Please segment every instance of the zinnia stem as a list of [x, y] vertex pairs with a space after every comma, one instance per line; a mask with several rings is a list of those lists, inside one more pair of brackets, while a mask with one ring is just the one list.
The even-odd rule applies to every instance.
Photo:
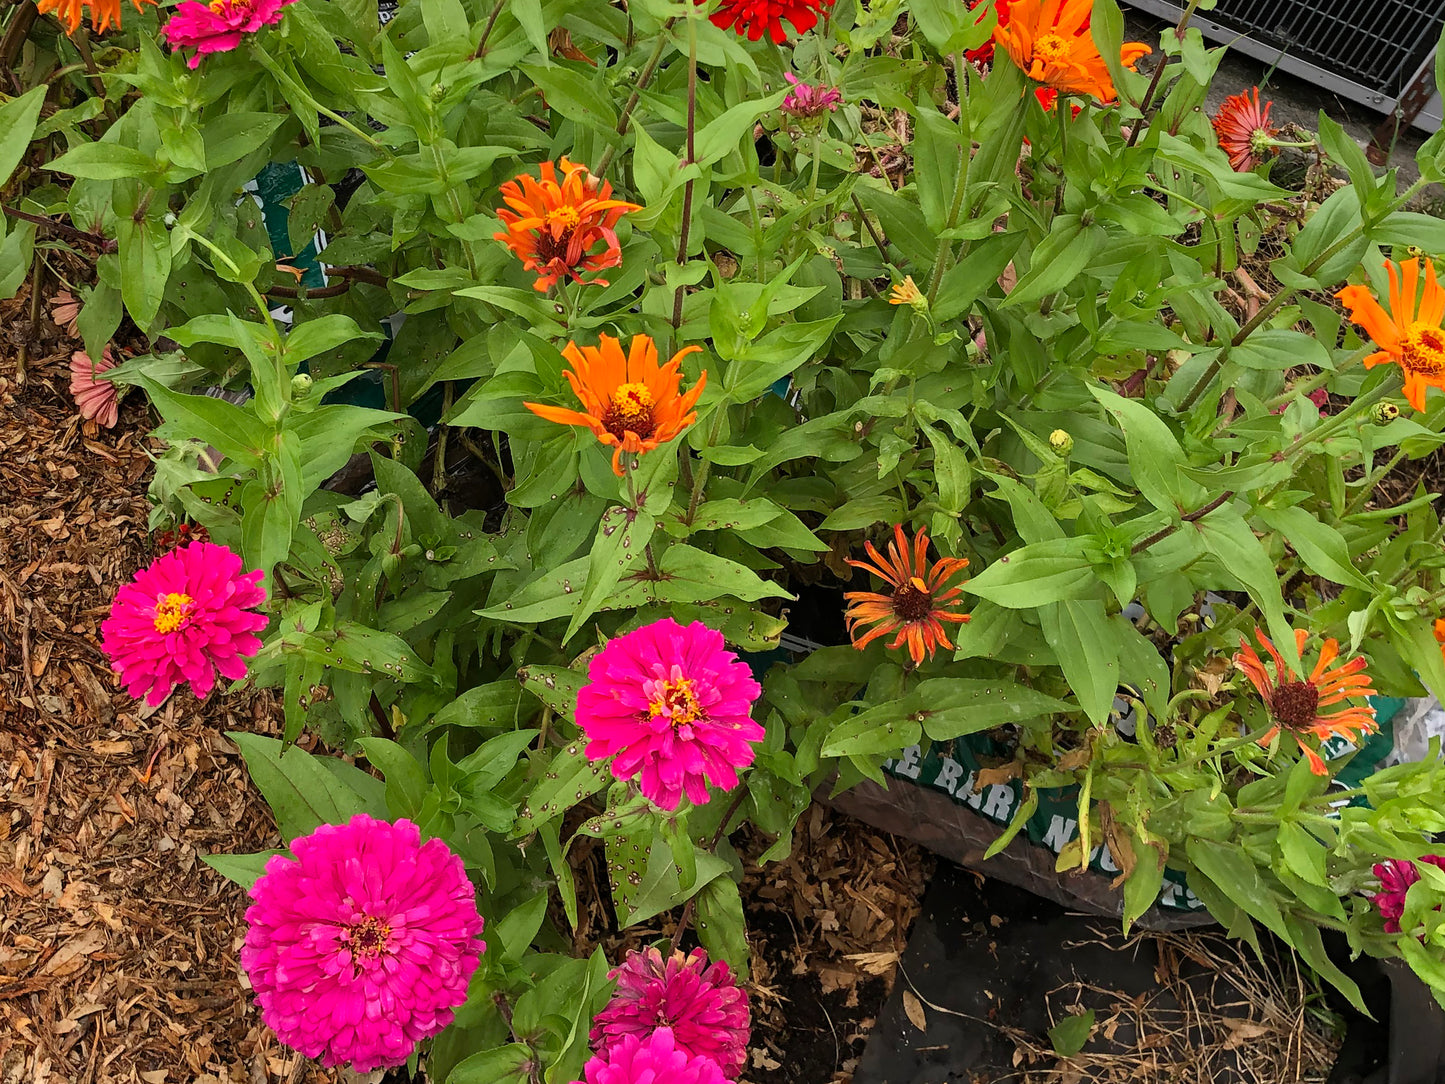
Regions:
[[[1140, 105], [1141, 119], [1132, 127], [1125, 146], [1131, 148], [1135, 146], [1140, 133], [1149, 122], [1153, 99], [1161, 81], [1164, 70], [1167, 66], [1167, 57], [1161, 56]], [[1182, 42], [1182, 36], [1199, 5], [1201, 0], [1190, 0], [1175, 28], [1176, 37]]]
[[[642, 91], [646, 89], [654, 75], [669, 40], [668, 34], [676, 21], [676, 16], [667, 20], [660, 31], [652, 52], [621, 114], [615, 132], [620, 137], [625, 136], [632, 114], [636, 107]], [[615, 154], [616, 144], [607, 148], [599, 162], [595, 172], [599, 177], [604, 176]]]
[[[695, 160], [695, 125], [697, 74], [697, 33], [694, 18], [689, 16], [688, 23], [689, 40], [686, 139], [686, 159], [682, 166], [689, 167]], [[685, 183], [678, 247], [676, 261], [679, 267], [686, 264], [695, 185], [695, 178], [689, 178]], [[675, 288], [672, 319], [671, 323], [675, 331], [681, 327], [686, 286], [680, 281]]]

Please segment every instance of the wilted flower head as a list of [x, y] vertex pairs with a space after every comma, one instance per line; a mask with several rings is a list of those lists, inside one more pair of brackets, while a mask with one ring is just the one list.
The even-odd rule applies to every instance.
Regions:
[[784, 72], [784, 78], [793, 86], [779, 107], [783, 112], [800, 119], [818, 117], [827, 112], [835, 112], [844, 98], [838, 88], [813, 85], [802, 82], [790, 72]]
[[1423, 290], [1420, 283], [1420, 259], [1410, 258], [1397, 265], [1388, 261], [1385, 266], [1390, 280], [1389, 311], [1385, 311], [1368, 287], [1361, 285], [1347, 285], [1334, 295], [1350, 310], [1351, 321], [1362, 326], [1381, 349], [1363, 359], [1367, 367], [1390, 362], [1400, 365], [1404, 376], [1403, 389], [1406, 400], [1417, 410], [1425, 410], [1428, 387], [1445, 388], [1445, 329], [1441, 325], [1445, 315], [1445, 291], [1438, 283], [1433, 262], [1426, 258]]
[[[496, 211], [507, 230], [493, 235], [521, 259], [526, 270], [539, 272], [533, 288], [544, 292], [564, 277], [581, 284], [588, 280], [604, 287], [608, 281], [598, 278], [583, 280], [582, 274], [620, 265], [621, 253], [615, 227], [623, 214], [639, 210], [641, 206], [612, 198], [612, 185], [592, 175], [586, 166], [561, 158], [562, 177], [559, 182], [553, 162], [540, 163], [540, 181], [525, 173], [499, 187], [507, 207]], [[600, 254], [593, 251], [600, 242], [604, 247]]]
[[562, 371], [583, 406], [583, 411], [529, 402], [522, 404], [540, 417], [557, 423], [589, 428], [602, 443], [613, 448], [613, 471], [622, 477], [621, 457], [625, 453], [635, 455], [650, 451], [674, 439], [696, 420], [695, 404], [706, 384], [706, 371], [689, 391], [681, 393], [681, 360], [701, 347], [684, 347], [665, 364], [659, 364], [659, 353], [650, 335], [634, 334], [625, 355], [619, 340], [602, 333], [598, 347], [581, 347], [569, 342], [562, 352], [573, 368]]
[[405, 1063], [419, 1041], [445, 1029], [466, 997], [468, 983], [484, 949], [475, 892], [461, 861], [440, 838], [421, 843], [419, 826], [404, 819], [391, 824], [360, 813], [344, 825], [323, 825], [290, 843], [294, 858], [274, 855], [250, 891], [254, 902], [245, 913], [248, 927], [239, 959], [255, 991], [262, 1018], [284, 1043], [331, 1067], [348, 1061], [358, 1073]]
[[889, 300], [890, 304], [899, 305], [906, 304], [922, 314], [928, 310], [928, 301], [913, 279], [909, 274], [899, 283], [894, 284], [890, 291]]
[[246, 676], [245, 658], [257, 654], [262, 642], [253, 634], [266, 626], [268, 618], [251, 610], [265, 602], [261, 569], [242, 574], [242, 558], [224, 546], [198, 540], [162, 555], [118, 591], [108, 618], [102, 624], [102, 648], [123, 680], [130, 695], [157, 707], [181, 682], [189, 682], [195, 695], [203, 700], [214, 686], [217, 672], [233, 681]]
[[609, 1057], [594, 1056], [584, 1066], [585, 1084], [726, 1084], [726, 1077], [715, 1062], [704, 1056], [690, 1057], [676, 1045], [672, 1030], [662, 1026], [643, 1039], [628, 1035], [612, 1049]]
[[[1422, 878], [1415, 861], [1390, 859], [1383, 863], [1374, 865], [1373, 872], [1381, 881], [1381, 889], [1371, 899], [1384, 920], [1384, 930], [1388, 933], [1401, 933], [1400, 919], [1405, 909], [1405, 897], [1410, 887]], [[1419, 859], [1445, 871], [1445, 856], [1429, 855]]]
[[[710, 16], [710, 21], [724, 31], [735, 26], [738, 34], [745, 35], [752, 41], [757, 41], [766, 33], [774, 43], [780, 44], [787, 40], [787, 33], [782, 24], [786, 19], [799, 34], [807, 32], [817, 23], [820, 12], [832, 6], [834, 0], [721, 0], [719, 9]], [[694, 0], [700, 7], [708, 0]]]
[[[873, 563], [847, 558], [847, 564], [873, 573], [892, 585], [892, 593], [848, 592], [843, 596], [849, 604], [845, 616], [855, 647], [861, 650], [874, 639], [897, 632], [889, 648], [898, 648], [906, 642], [912, 661], [918, 666], [939, 647], [952, 648], [942, 623], [965, 623], [971, 616], [954, 611], [955, 602], [962, 593], [962, 587], [947, 587], [948, 581], [968, 565], [967, 559], [943, 557], [930, 567], [927, 557], [929, 541], [926, 529], [919, 529], [911, 548], [901, 525], [895, 525], [894, 540], [888, 544], [886, 561], [869, 540], [864, 546]], [[869, 625], [874, 626], [859, 639], [859, 628]]]
[[[1339, 653], [1339, 643], [1325, 638], [1317, 661], [1307, 680], [1297, 677], [1262, 630], [1256, 629], [1255, 636], [1275, 665], [1272, 674], [1248, 640], [1241, 637], [1240, 650], [1233, 661], [1255, 687], [1267, 707], [1273, 726], [1258, 741], [1265, 747], [1284, 729], [1295, 736], [1315, 775], [1326, 775], [1328, 770], [1321, 755], [1303, 739], [1309, 734], [1322, 741], [1335, 736], [1351, 738], [1377, 730], [1373, 708], [1365, 704], [1348, 705], [1335, 712], [1324, 713], [1324, 708], [1373, 695], [1371, 678], [1363, 672], [1368, 663], [1359, 656], [1331, 669]], [[1297, 651], [1302, 653], [1308, 638], [1306, 630], [1295, 630]]]
[[111, 344], [106, 344], [100, 361], [94, 361], [81, 349], [72, 354], [70, 365], [70, 390], [81, 416], [106, 428], [114, 427], [118, 420], [118, 387], [109, 380], [99, 379], [100, 375], [116, 367], [117, 363]]
[[713, 1060], [729, 1079], [735, 1079], [745, 1064], [750, 1018], [747, 993], [738, 986], [726, 961], [714, 961], [709, 967], [707, 952], [697, 947], [687, 956], [675, 951], [666, 962], [658, 949], [650, 947], [628, 953], [623, 962], [608, 975], [618, 981], [618, 987], [605, 1009], [595, 1017], [590, 1039], [596, 1054], [607, 1060], [628, 1036], [644, 1040], [661, 1027], [671, 1028], [677, 1049], [690, 1056], [702, 1056]]
[[78, 299], [67, 290], [61, 289], [50, 300], [50, 311], [53, 322], [72, 336], [78, 336], [78, 317], [82, 306]]
[[196, 52], [186, 61], [189, 68], [197, 68], [204, 54], [231, 51], [240, 45], [245, 37], [281, 20], [282, 8], [294, 0], [212, 0], [208, 4], [190, 0], [181, 0], [163, 29], [171, 48], [195, 48]]
[[593, 761], [613, 757], [612, 772], [617, 779], [638, 779], [641, 793], [665, 810], [677, 809], [684, 794], [697, 806], [708, 802], [708, 783], [726, 790], [738, 785], [737, 771], [753, 763], [753, 745], [764, 737], [764, 729], [749, 717], [752, 705], [762, 691], [746, 664], [725, 648], [722, 634], [697, 621], [684, 626], [669, 618], [656, 621], [610, 641], [589, 663], [588, 683], [578, 691], [577, 722], [588, 738], [587, 757]]
[[1227, 154], [1232, 168], [1242, 172], [1252, 170], [1274, 152], [1270, 142], [1278, 131], [1268, 123], [1272, 102], [1266, 100], [1261, 107], [1258, 90], [1256, 86], [1251, 91], [1233, 95], [1225, 99], [1212, 122], [1220, 146]]

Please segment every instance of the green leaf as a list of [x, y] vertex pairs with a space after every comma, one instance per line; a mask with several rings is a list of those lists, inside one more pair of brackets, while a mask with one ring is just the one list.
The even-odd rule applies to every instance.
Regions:
[[1164, 421], [1141, 401], [1126, 398], [1096, 384], [1089, 384], [1089, 390], [1114, 418], [1124, 432], [1132, 480], [1146, 499], [1158, 509], [1177, 517], [1182, 509], [1192, 508], [1204, 499], [1205, 491], [1181, 472], [1187, 461], [1177, 439]]
[[496, 937], [503, 958], [519, 962], [539, 931], [546, 912], [549, 894], [542, 890], [523, 903], [510, 909], [506, 915], [488, 927], [489, 938]]
[[563, 639], [568, 641], [597, 610], [618, 585], [623, 575], [646, 556], [646, 550], [655, 528], [655, 518], [646, 511], [637, 511], [621, 506], [613, 506], [604, 513], [589, 555], [585, 587], [575, 603], [575, 610]]
[[1124, 829], [1132, 845], [1136, 859], [1135, 867], [1125, 881], [1123, 888], [1123, 928], [1126, 936], [1132, 924], [1154, 904], [1158, 897], [1162, 883], [1164, 864], [1163, 858], [1154, 847], [1144, 842], [1137, 833], [1129, 829]]
[[322, 824], [344, 824], [355, 814], [366, 810], [366, 802], [323, 768], [312, 755], [294, 746], [287, 749], [278, 740], [244, 732], [228, 732], [227, 736], [239, 747], [253, 781], [266, 799], [275, 817], [278, 829], [287, 842], [309, 833]]
[[1322, 522], [1301, 506], [1279, 509], [1265, 507], [1257, 510], [1257, 517], [1275, 531], [1298, 553], [1310, 571], [1343, 585], [1357, 587], [1369, 591], [1373, 590], [1371, 584], [1353, 566], [1345, 539], [1337, 530]]
[[1285, 821], [1279, 825], [1276, 837], [1280, 852], [1288, 868], [1305, 881], [1315, 885], [1327, 886], [1326, 869], [1326, 850], [1324, 845], [1296, 822]]
[[1186, 846], [1189, 859], [1226, 897], [1253, 918], [1287, 941], [1289, 934], [1276, 899], [1260, 877], [1258, 869], [1245, 852], [1232, 846], [1200, 838], [1189, 838]]
[[427, 725], [429, 729], [445, 726], [459, 726], [483, 729], [498, 729], [512, 726], [518, 717], [522, 689], [516, 680], [503, 679], [471, 688], [439, 710]]
[[211, 446], [243, 467], [254, 467], [259, 463], [269, 442], [269, 432], [262, 422], [249, 411], [225, 400], [206, 396], [180, 394], [138, 372], [133, 381], [144, 389], [165, 420], [167, 429], [175, 436], [193, 438]]
[[335, 349], [343, 344], [359, 339], [382, 341], [385, 337], [382, 333], [363, 331], [351, 316], [335, 313], [329, 313], [294, 325], [284, 341], [284, 352], [289, 364], [294, 365], [315, 356]]
[[1004, 607], [1015, 609], [1036, 607], [1073, 598], [1083, 598], [1096, 592], [1101, 585], [1092, 568], [1092, 563], [1085, 551], [1086, 539], [1060, 538], [1029, 544], [996, 559], [981, 573], [966, 582], [965, 591]]
[[534, 1054], [530, 1046], [518, 1043], [510, 1044], [472, 1054], [457, 1064], [446, 1078], [446, 1084], [525, 1084], [529, 1077], [529, 1068], [533, 1063]]
[[758, 118], [770, 113], [780, 105], [792, 88], [787, 87], [761, 99], [746, 100], [730, 108], [698, 129], [695, 136], [693, 161], [702, 166], [709, 165], [738, 148], [743, 137], [751, 133]]
[[907, 700], [917, 704], [917, 713], [921, 715], [924, 732], [934, 741], [944, 741], [1007, 724], [1014, 724], [1071, 710], [1068, 704], [1026, 686], [1005, 680], [961, 678], [934, 678], [923, 681]]
[[921, 721], [911, 706], [916, 697], [909, 697], [902, 701], [883, 704], [851, 716], [829, 732], [822, 745], [821, 755], [825, 757], [855, 757], [895, 753], [899, 750], [918, 743], [922, 734]]
[[1242, 585], [1265, 615], [1272, 639], [1290, 666], [1298, 672], [1301, 665], [1292, 627], [1285, 616], [1281, 591], [1274, 564], [1267, 551], [1241, 516], [1226, 504], [1192, 524], [1208, 551], [1216, 557], [1223, 570]]
[[96, 142], [77, 146], [48, 163], [46, 169], [85, 179], [108, 180], [149, 177], [159, 172], [156, 160], [134, 148], [113, 142]]
[[545, 95], [549, 106], [561, 115], [586, 127], [597, 129], [616, 128], [617, 114], [609, 94], [605, 91], [600, 77], [558, 64], [547, 68], [523, 63], [519, 68]]
[[1097, 726], [1103, 726], [1107, 721], [1119, 683], [1118, 644], [1113, 628], [1106, 615], [1103, 602], [1095, 600], [1064, 600], [1040, 613], [1041, 625], [1045, 638], [1056, 654], [1066, 679], [1089, 719]]
[[20, 96], [7, 101], [0, 109], [0, 187], [5, 186], [26, 152], [34, 135], [40, 111], [49, 88], [49, 83], [43, 83]]
[[998, 306], [1003, 309], [1024, 305], [1035, 306], [1047, 295], [1052, 294], [1075, 283], [1108, 237], [1103, 228], [1096, 225], [1081, 227], [1077, 216], [1062, 215], [1054, 220], [1050, 234], [1033, 250], [1028, 271], [1020, 277], [1015, 287]]
[[208, 122], [200, 131], [204, 146], [205, 170], [217, 170], [243, 158], [265, 145], [285, 119], [284, 113], [233, 112], [223, 114]]
[[720, 876], [703, 887], [696, 898], [697, 929], [698, 937], [711, 958], [725, 960], [737, 976], [747, 976], [749, 969], [750, 953], [746, 936], [746, 924], [738, 886], [729, 876]]
[[1095, 1019], [1095, 1009], [1087, 1009], [1083, 1013], [1067, 1016], [1058, 1024], [1047, 1030], [1054, 1050], [1061, 1057], [1070, 1058], [1082, 1051], [1092, 1032]]
[[121, 286], [124, 303], [136, 325], [144, 331], [150, 329], [156, 320], [172, 267], [171, 239], [163, 223], [159, 218], [146, 215], [137, 220], [133, 216], [121, 215], [116, 218], [116, 230], [122, 276]]
[[411, 753], [395, 742], [384, 738], [368, 736], [360, 738], [358, 742], [369, 761], [381, 771], [386, 781], [386, 798], [388, 807], [393, 814], [415, 819], [421, 811], [430, 780], [427, 770]]
[[555, 818], [603, 788], [610, 778], [607, 761], [590, 761], [586, 755], [586, 742], [576, 741], [555, 752], [540, 780], [529, 793], [518, 814], [512, 834], [514, 838], [525, 835], [542, 824]]
[[1321, 341], [1314, 336], [1283, 328], [1265, 328], [1251, 334], [1244, 342], [1230, 351], [1229, 359], [1247, 368], [1278, 372], [1286, 372], [1298, 366], [1308, 365], [1324, 370], [1334, 369], [1334, 365], [1329, 351]]
[[248, 890], [265, 871], [265, 867], [271, 857], [285, 852], [278, 850], [270, 850], [251, 854], [237, 854], [221, 853], [200, 855], [203, 861], [228, 879]]

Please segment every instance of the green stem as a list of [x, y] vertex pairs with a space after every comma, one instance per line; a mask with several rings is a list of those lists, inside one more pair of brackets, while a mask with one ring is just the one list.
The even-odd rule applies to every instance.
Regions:
[[[960, 164], [956, 174], [954, 191], [944, 233], [956, 227], [967, 188], [971, 162], [972, 132], [969, 108], [967, 73], [960, 56], [954, 56], [955, 75], [960, 109], [959, 123], [962, 135], [960, 154]], [[942, 278], [952, 254], [952, 241], [939, 238], [938, 247], [927, 294], [927, 299], [931, 305], [935, 300]]]
[[[621, 114], [615, 131], [619, 139], [626, 134], [633, 113], [639, 101], [641, 92], [645, 90], [653, 77], [669, 40], [668, 34], [676, 21], [675, 17], [667, 20], [660, 31], [652, 52]], [[599, 177], [604, 175], [616, 152], [616, 144], [607, 148], [599, 162], [595, 172]]]
[[1341, 518], [1347, 517], [1359, 509], [1368, 498], [1372, 495], [1377, 484], [1395, 468], [1408, 455], [1402, 448], [1382, 467], [1372, 470], [1366, 479], [1362, 482], [1358, 491], [1347, 503], [1342, 513]]

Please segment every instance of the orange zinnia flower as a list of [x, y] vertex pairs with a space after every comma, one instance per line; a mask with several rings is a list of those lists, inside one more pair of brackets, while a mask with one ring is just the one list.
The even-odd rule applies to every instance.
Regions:
[[1278, 131], [1268, 121], [1273, 102], [1266, 100], [1261, 107], [1258, 90], [1256, 86], [1251, 91], [1227, 97], [1212, 122], [1219, 145], [1226, 152], [1232, 169], [1243, 172], [1252, 170], [1275, 150], [1269, 144]]
[[[845, 615], [855, 647], [861, 650], [872, 640], [897, 631], [889, 648], [900, 648], [906, 640], [914, 665], [922, 664], [926, 653], [931, 658], [937, 647], [952, 648], [942, 622], [963, 623], [970, 620], [970, 615], [953, 612], [952, 603], [963, 592], [960, 586], [940, 592], [950, 578], [968, 565], [968, 559], [943, 557], [930, 567], [927, 560], [928, 538], [926, 529], [919, 529], [910, 552], [902, 525], [895, 525], [895, 541], [888, 543], [886, 561], [870, 541], [864, 544], [872, 563], [847, 558], [847, 564], [873, 573], [894, 586], [892, 593], [850, 592], [844, 594], [849, 604]], [[875, 625], [861, 639], [857, 637], [859, 625]]]
[[1352, 322], [1361, 325], [1381, 349], [1364, 359], [1367, 367], [1392, 361], [1400, 365], [1404, 374], [1404, 396], [1416, 410], [1425, 411], [1427, 386], [1445, 388], [1445, 330], [1440, 326], [1445, 314], [1445, 290], [1438, 284], [1432, 261], [1426, 261], [1423, 294], [1417, 299], [1420, 260], [1412, 257], [1398, 266], [1388, 261], [1385, 266], [1390, 278], [1390, 310], [1386, 312], [1366, 286], [1348, 284], [1335, 295], [1350, 309]]
[[599, 347], [581, 347], [569, 342], [562, 352], [573, 368], [562, 372], [583, 405], [582, 411], [528, 402], [523, 404], [538, 416], [558, 423], [589, 428], [602, 443], [613, 446], [613, 471], [620, 477], [624, 473], [619, 461], [623, 453], [640, 454], [672, 440], [697, 419], [693, 408], [706, 383], [706, 370], [692, 389], [679, 396], [681, 358], [702, 348], [691, 345], [678, 352], [662, 366], [654, 340], [641, 333], [632, 337], [628, 354], [624, 355], [619, 340], [602, 334]]
[[[1009, 6], [1008, 19], [994, 28], [994, 41], [1003, 47], [1016, 65], [1030, 78], [1065, 94], [1091, 95], [1102, 102], [1112, 101], [1116, 94], [1109, 72], [1093, 41], [1088, 28], [1093, 0], [1016, 0]], [[1123, 43], [1120, 58], [1125, 67], [1132, 68], [1142, 56], [1153, 51], [1141, 42]]]
[[[1267, 747], [1283, 728], [1294, 734], [1315, 775], [1327, 775], [1327, 766], [1316, 750], [1303, 742], [1308, 733], [1322, 740], [1338, 735], [1353, 740], [1361, 733], [1373, 733], [1377, 728], [1373, 708], [1367, 705], [1348, 706], [1326, 715], [1320, 709], [1375, 693], [1369, 676], [1362, 673], [1367, 664], [1362, 656], [1328, 670], [1339, 653], [1339, 643], [1327, 638], [1308, 680], [1297, 679], [1263, 631], [1256, 628], [1255, 635], [1274, 661], [1273, 676], [1247, 639], [1241, 638], [1241, 649], [1232, 661], [1249, 679], [1264, 701], [1274, 724], [1258, 743]], [[1297, 650], [1302, 652], [1309, 635], [1303, 630], [1295, 630]]]
[[[499, 192], [512, 210], [498, 209], [496, 213], [508, 229], [493, 235], [521, 259], [526, 270], [540, 272], [533, 288], [545, 292], [563, 275], [582, 284], [581, 271], [595, 271], [620, 265], [621, 257], [615, 226], [623, 214], [642, 209], [639, 205], [613, 199], [611, 184], [590, 174], [587, 167], [564, 158], [560, 159], [563, 178], [559, 184], [553, 162], [541, 162], [541, 180], [524, 173], [502, 185]], [[591, 252], [600, 241], [606, 245], [602, 253]], [[595, 278], [588, 281], [605, 287], [607, 281]]]
[[[37, 9], [41, 14], [55, 12], [59, 20], [66, 25], [67, 31], [72, 36], [80, 26], [83, 8], [89, 7], [93, 27], [96, 33], [103, 33], [113, 24], [117, 29], [121, 29], [121, 0], [37, 0]], [[144, 11], [143, 2], [154, 4], [156, 0], [130, 0], [138, 13]]]

